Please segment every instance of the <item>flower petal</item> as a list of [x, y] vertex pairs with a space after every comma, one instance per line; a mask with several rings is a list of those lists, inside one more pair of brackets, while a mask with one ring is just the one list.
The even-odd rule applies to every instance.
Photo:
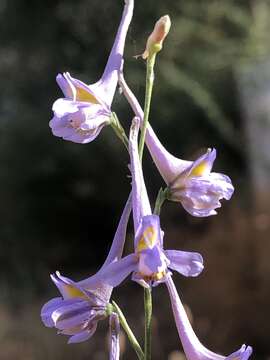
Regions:
[[198, 253], [194, 252], [189, 252], [174, 250], [166, 250], [165, 253], [171, 263], [168, 266], [169, 268], [174, 270], [185, 276], [190, 276], [194, 277], [199, 275], [202, 271], [204, 267], [203, 264], [203, 260], [202, 256]]
[[73, 301], [68, 304], [64, 304], [55, 310], [52, 314], [52, 318], [55, 327], [61, 330], [76, 327], [80, 325], [90, 319], [91, 313], [91, 308], [88, 302], [81, 300], [73, 299]]
[[58, 298], [54, 298], [49, 301], [42, 307], [41, 312], [41, 318], [45, 326], [50, 327], [54, 327], [54, 322], [51, 317], [52, 314], [55, 310], [57, 308], [60, 306], [63, 300], [61, 297], [56, 297]]
[[202, 176], [210, 174], [214, 162], [216, 158], [216, 150], [214, 149], [208, 149], [206, 153], [193, 162], [193, 163], [187, 175], [190, 176]]
[[97, 322], [94, 322], [91, 328], [83, 331], [74, 335], [68, 340], [68, 344], [77, 343], [79, 343], [88, 340], [95, 332], [97, 328]]
[[70, 80], [66, 75], [68, 73], [63, 73], [65, 74], [58, 74], [56, 78], [56, 80], [63, 93], [66, 98], [71, 100], [75, 100], [76, 96], [76, 91], [74, 86]]

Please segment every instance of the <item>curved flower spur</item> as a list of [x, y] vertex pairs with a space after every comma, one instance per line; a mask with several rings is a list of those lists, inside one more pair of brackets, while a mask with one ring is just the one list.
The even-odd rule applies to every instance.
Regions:
[[200, 254], [193, 252], [188, 252], [173, 250], [164, 250], [163, 245], [163, 233], [160, 227], [160, 223], [159, 216], [153, 215], [151, 209], [143, 177], [142, 169], [139, 158], [137, 141], [139, 128], [139, 118], [134, 118], [130, 132], [129, 146], [131, 162], [132, 184], [132, 203], [134, 226], [135, 235], [134, 244], [135, 252], [114, 263], [109, 265], [100, 272], [100, 278], [112, 286], [118, 286], [132, 271], [132, 279], [145, 287], [155, 286], [162, 282], [166, 281], [168, 274], [170, 274], [169, 268], [176, 271], [185, 276], [196, 276], [200, 274], [203, 269], [203, 260]]
[[209, 350], [201, 344], [199, 340], [193, 330], [186, 313], [183, 305], [180, 299], [173, 281], [170, 275], [166, 283], [168, 290], [172, 307], [173, 312], [176, 325], [179, 335], [187, 360], [247, 360], [251, 356], [252, 352], [252, 347], [244, 345], [242, 345], [240, 349], [227, 356], [223, 356], [213, 352]]
[[[168, 198], [173, 201], [180, 202], [187, 212], [194, 216], [200, 217], [204, 217], [217, 214], [215, 209], [221, 207], [220, 200], [224, 198], [229, 201], [234, 191], [234, 188], [229, 177], [223, 174], [211, 172], [214, 161], [216, 157], [216, 149], [208, 149], [206, 153], [194, 161], [187, 161], [177, 158], [168, 152], [159, 140], [149, 123], [148, 123], [145, 141], [154, 162], [168, 187], [169, 191]], [[124, 94], [131, 106], [134, 112], [142, 122], [143, 116], [143, 111], [139, 103], [125, 81], [122, 73], [119, 74], [119, 82]]]
[[[97, 327], [98, 321], [104, 319], [110, 315], [111, 317], [111, 306], [109, 303], [113, 287], [104, 282], [100, 279], [99, 274], [103, 268], [121, 258], [123, 250], [126, 234], [126, 229], [131, 209], [131, 196], [130, 196], [123, 211], [110, 251], [102, 267], [97, 274], [79, 282], [75, 282], [65, 277], [61, 276], [59, 272], [50, 276], [59, 290], [62, 296], [51, 300], [44, 305], [41, 311], [41, 317], [45, 326], [50, 327], [54, 327], [58, 329], [58, 333], [71, 336], [68, 343], [76, 343], [84, 341], [90, 338], [94, 333]], [[115, 331], [111, 331], [114, 337], [112, 341], [113, 346], [117, 346], [116, 336]], [[120, 351], [111, 349], [112, 353], [116, 354]], [[115, 318], [111, 323], [116, 324]], [[119, 358], [110, 358], [114, 360]]]
[[111, 106], [116, 89], [118, 80], [118, 73], [122, 65], [125, 41], [130, 22], [133, 14], [134, 0], [125, 0], [125, 5], [121, 21], [108, 61], [101, 79], [93, 85], [87, 85], [81, 81], [71, 77], [69, 73], [58, 74], [56, 80], [65, 97], [55, 101], [52, 108], [54, 115], [49, 124], [54, 135], [73, 142], [85, 144], [91, 142], [97, 137], [104, 126], [110, 124], [111, 112]]

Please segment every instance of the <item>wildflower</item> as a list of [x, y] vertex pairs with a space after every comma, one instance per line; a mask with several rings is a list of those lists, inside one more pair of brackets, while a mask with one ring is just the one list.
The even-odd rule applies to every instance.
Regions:
[[[161, 175], [169, 188], [169, 199], [181, 203], [185, 210], [194, 216], [203, 217], [217, 214], [215, 210], [221, 206], [220, 201], [222, 198], [229, 200], [233, 194], [234, 188], [229, 177], [223, 174], [211, 172], [214, 161], [216, 157], [216, 149], [208, 149], [206, 153], [193, 162], [184, 160], [177, 158], [168, 152], [161, 143], [149, 123], [146, 134], [146, 144], [153, 159]], [[119, 81], [124, 93], [131, 105], [135, 113], [142, 121], [143, 117], [143, 111], [135, 96], [128, 87], [124, 79], [122, 74], [119, 75]]]
[[223, 356], [215, 353], [209, 350], [201, 344], [199, 340], [193, 330], [181, 301], [178, 294], [172, 279], [169, 275], [166, 285], [168, 289], [172, 307], [176, 325], [183, 348], [186, 355], [187, 360], [247, 360], [252, 353], [252, 349], [250, 346], [242, 345], [240, 349], [227, 356]]
[[93, 85], [87, 85], [81, 81], [71, 77], [69, 73], [58, 74], [56, 80], [65, 97], [55, 101], [52, 109], [55, 114], [49, 124], [54, 135], [77, 143], [88, 143], [92, 141], [97, 137], [104, 126], [110, 123], [111, 113], [110, 109], [117, 86], [118, 76], [118, 71], [122, 65], [124, 48], [126, 36], [133, 12], [134, 0], [125, 0], [125, 6], [122, 18], [108, 61], [101, 79]]
[[107, 267], [100, 273], [100, 277], [114, 287], [121, 282], [132, 272], [132, 279], [145, 287], [154, 286], [165, 281], [170, 272], [168, 268], [175, 270], [185, 276], [198, 276], [203, 269], [203, 260], [200, 254], [196, 253], [173, 250], [164, 250], [163, 245], [163, 233], [160, 227], [160, 221], [158, 216], [152, 214], [150, 205], [145, 185], [141, 166], [139, 158], [137, 139], [139, 127], [139, 120], [135, 118], [131, 127], [130, 136], [130, 151], [132, 179], [132, 205], [135, 235], [134, 244], [135, 252], [112, 264]]
[[[61, 276], [59, 272], [50, 276], [59, 290], [62, 297], [54, 298], [45, 304], [41, 311], [41, 318], [46, 327], [54, 327], [58, 329], [58, 333], [71, 336], [68, 343], [76, 343], [84, 341], [90, 338], [94, 333], [97, 327], [98, 321], [102, 320], [111, 315], [111, 306], [109, 303], [113, 287], [105, 283], [100, 279], [99, 274], [105, 266], [118, 260], [122, 255], [126, 232], [126, 228], [131, 208], [131, 197], [129, 197], [120, 220], [110, 251], [102, 267], [98, 273], [88, 278], [77, 283], [66, 277]], [[117, 345], [114, 333], [113, 347]], [[117, 351], [114, 348], [113, 352]], [[113, 358], [110, 359], [117, 359], [117, 357]]]
[[150, 54], [150, 56], [153, 54], [158, 52], [162, 49], [163, 43], [170, 29], [171, 25], [171, 21], [169, 15], [164, 15], [166, 16], [161, 17], [156, 23], [153, 31], [148, 38], [145, 51], [142, 55], [143, 59], [147, 59]]

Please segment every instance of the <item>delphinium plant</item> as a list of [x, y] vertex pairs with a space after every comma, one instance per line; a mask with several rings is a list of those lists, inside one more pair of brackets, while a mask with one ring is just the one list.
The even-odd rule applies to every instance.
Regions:
[[[149, 122], [150, 105], [154, 79], [154, 68], [157, 56], [170, 29], [171, 23], [168, 15], [160, 17], [146, 43], [146, 48], [141, 56], [146, 62], [146, 80], [144, 109], [140, 105], [124, 78], [124, 68], [123, 55], [126, 36], [133, 14], [134, 0], [126, 0], [122, 17], [108, 61], [101, 79], [94, 84], [88, 85], [72, 77], [69, 73], [59, 74], [56, 79], [64, 95], [53, 104], [54, 117], [49, 123], [54, 135], [83, 145], [94, 140], [105, 125], [110, 125], [127, 150], [130, 157], [131, 189], [117, 228], [108, 256], [98, 272], [88, 278], [75, 282], [57, 272], [50, 277], [60, 292], [60, 296], [52, 299], [42, 307], [41, 316], [43, 323], [48, 327], [55, 327], [60, 334], [69, 336], [68, 343], [76, 343], [88, 340], [95, 333], [99, 320], [109, 320], [110, 334], [110, 359], [120, 359], [119, 331], [122, 326], [139, 360], [151, 360], [152, 295], [155, 287], [159, 285], [167, 287], [176, 325], [187, 360], [211, 360], [220, 359], [247, 360], [252, 352], [251, 346], [242, 345], [239, 350], [227, 356], [218, 355], [204, 347], [195, 335], [180, 299], [172, 278], [172, 270], [186, 277], [197, 277], [204, 269], [202, 256], [195, 252], [185, 252], [177, 249], [167, 250], [159, 217], [164, 201], [169, 200], [181, 203], [187, 212], [193, 216], [204, 217], [216, 214], [216, 209], [221, 206], [220, 200], [224, 198], [229, 200], [234, 190], [231, 180], [225, 175], [211, 171], [216, 157], [216, 149], [210, 149], [195, 161], [182, 160], [170, 154], [160, 142]], [[130, 327], [121, 309], [111, 298], [113, 289], [131, 274], [132, 280], [144, 288], [145, 326], [144, 348], [140, 345]], [[157, 195], [154, 209], [151, 208], [144, 180], [142, 162], [145, 143], [166, 185]], [[111, 109], [113, 98], [118, 84], [134, 112], [134, 119], [131, 121], [129, 135], [126, 134], [117, 116]], [[126, 230], [131, 210], [133, 215], [134, 233], [134, 252], [122, 258], [126, 235]]]

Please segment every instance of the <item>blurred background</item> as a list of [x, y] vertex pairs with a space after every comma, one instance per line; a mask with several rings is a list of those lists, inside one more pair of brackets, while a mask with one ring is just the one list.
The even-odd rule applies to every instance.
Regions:
[[[1, 360], [86, 359], [100, 360], [107, 359], [107, 321], [101, 323], [93, 339], [83, 344], [67, 345], [65, 336], [57, 336], [54, 329], [45, 328], [39, 318], [41, 305], [58, 294], [48, 275], [56, 270], [76, 280], [94, 273], [105, 258], [130, 187], [127, 153], [110, 128], [103, 129], [101, 135], [91, 144], [79, 145], [53, 137], [47, 124], [52, 116], [51, 106], [61, 93], [55, 81], [57, 73], [66, 71], [89, 84], [100, 78], [116, 32], [123, 6], [123, 0], [50, 0], [44, 1], [0, 0], [0, 199], [0, 328]], [[165, 232], [166, 247], [198, 251], [203, 255], [206, 267], [201, 276], [192, 280], [174, 276], [181, 297], [186, 306], [195, 330], [202, 343], [217, 352], [229, 354], [244, 343], [254, 346], [254, 359], [269, 359], [270, 309], [270, 263], [269, 259], [270, 197], [270, 4], [268, 0], [192, 0], [186, 1], [136, 0], [134, 18], [126, 41], [125, 64], [126, 79], [142, 103], [144, 96], [145, 62], [133, 56], [142, 54], [148, 36], [156, 20], [165, 13], [171, 15], [172, 27], [156, 65], [156, 78], [151, 111], [152, 125], [169, 151], [181, 158], [193, 160], [209, 147], [215, 147], [219, 153], [213, 171], [225, 173], [231, 177], [236, 190], [232, 200], [223, 204], [218, 216], [204, 219], [192, 218], [177, 203], [165, 203], [162, 214], [162, 225]], [[154, 323], [153, 358], [157, 360], [175, 360], [184, 359], [172, 316], [165, 286], [154, 289]], [[138, 337], [143, 333], [143, 289], [128, 280], [115, 291], [114, 297], [126, 314]], [[153, 203], [159, 188], [164, 185], [149, 156], [145, 150], [145, 176], [150, 198]], [[128, 129], [132, 114], [123, 96], [117, 91], [113, 106], [124, 126]], [[123, 359], [136, 359], [123, 335]], [[132, 247], [132, 229], [130, 225], [128, 252]]]

